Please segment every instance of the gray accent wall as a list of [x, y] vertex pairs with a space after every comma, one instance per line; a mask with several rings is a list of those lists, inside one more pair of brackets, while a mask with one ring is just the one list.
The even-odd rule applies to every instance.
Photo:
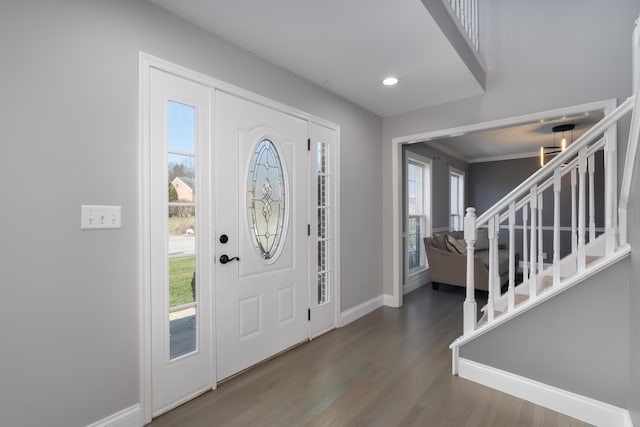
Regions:
[[[2, 62], [0, 125], [2, 132], [0, 171], [4, 183], [0, 188], [0, 227], [2, 287], [0, 379], [0, 424], [10, 426], [77, 426], [90, 424], [139, 402], [139, 359], [140, 214], [138, 131], [138, 51], [143, 51], [335, 122], [341, 126], [341, 305], [342, 311], [382, 294], [382, 269], [381, 118], [291, 73], [142, 0], [46, 1], [4, 0], [0, 11], [0, 55]], [[80, 204], [113, 204], [122, 206], [122, 230], [80, 231]]]
[[470, 342], [460, 347], [460, 357], [512, 373], [623, 408], [627, 408], [629, 364], [629, 313], [627, 300], [629, 292], [629, 258], [625, 258], [614, 265]]

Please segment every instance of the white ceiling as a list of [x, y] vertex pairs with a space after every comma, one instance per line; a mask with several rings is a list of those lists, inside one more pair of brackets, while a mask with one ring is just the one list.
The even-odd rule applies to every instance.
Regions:
[[[436, 105], [480, 94], [483, 90], [441, 31], [420, 0], [179, 0], [149, 0], [154, 3], [206, 29], [383, 117]], [[380, 81], [390, 75], [398, 77], [400, 81], [396, 87], [384, 87]]]
[[[577, 140], [583, 133], [603, 118], [603, 111], [599, 110], [571, 116], [567, 116], [504, 128], [486, 130], [425, 142], [427, 144], [459, 159], [469, 162], [479, 162], [538, 156], [540, 146], [554, 146], [554, 138], [553, 127], [562, 124], [576, 124], [573, 133], [573, 141]], [[556, 134], [555, 145], [559, 147], [561, 136]]]

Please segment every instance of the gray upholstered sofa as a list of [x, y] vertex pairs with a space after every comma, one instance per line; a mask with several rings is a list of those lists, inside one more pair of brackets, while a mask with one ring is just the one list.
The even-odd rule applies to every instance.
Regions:
[[[455, 232], [436, 233], [431, 237], [424, 238], [424, 242], [432, 285], [436, 290], [439, 283], [466, 287], [466, 253], [460, 253], [449, 245], [447, 245], [446, 236], [449, 235], [454, 238], [466, 248], [466, 243], [463, 239], [463, 231]], [[489, 242], [486, 229], [479, 229], [477, 238], [474, 265], [474, 275], [475, 289], [488, 291]], [[509, 270], [509, 257], [508, 250], [501, 245], [499, 249], [498, 260], [501, 286], [508, 282]], [[517, 266], [519, 256], [516, 252], [515, 268]]]

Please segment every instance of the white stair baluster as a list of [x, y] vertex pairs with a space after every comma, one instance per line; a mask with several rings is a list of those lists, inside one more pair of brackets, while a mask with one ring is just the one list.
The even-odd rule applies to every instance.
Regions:
[[474, 32], [475, 38], [475, 44], [474, 44], [477, 51], [479, 48], [479, 9], [478, 11], [479, 4], [479, 0], [475, 0], [475, 28]]
[[529, 210], [528, 203], [525, 203], [522, 208], [523, 226], [523, 266], [522, 270], [523, 274], [523, 284], [528, 279], [529, 275], [528, 250], [528, 231], [527, 227], [528, 223]]
[[515, 250], [515, 201], [511, 201], [509, 205], [508, 223], [509, 237], [508, 249], [509, 251], [509, 266], [508, 299], [508, 311], [512, 311], [515, 306]]
[[558, 286], [560, 282], [560, 212], [561, 178], [561, 169], [557, 168], [554, 172], [554, 211], [553, 246], [553, 286]]
[[531, 220], [530, 245], [530, 258], [529, 293], [529, 298], [532, 299], [537, 296], [537, 273], [536, 269], [537, 265], [536, 261], [537, 249], [537, 242], [536, 238], [537, 228], [537, 186], [535, 183], [530, 191]]
[[467, 247], [466, 297], [463, 308], [463, 334], [466, 335], [471, 333], [475, 330], [477, 321], [477, 305], [475, 299], [474, 272], [474, 248], [477, 237], [476, 230], [476, 217], [474, 208], [470, 207], [466, 209], [466, 214], [464, 220], [464, 237]]
[[495, 298], [499, 298], [502, 294], [501, 289], [501, 277], [499, 269], [499, 245], [500, 223], [500, 215], [496, 214], [494, 218], [494, 224], [495, 237], [494, 242], [495, 248], [493, 260], [494, 262], [494, 284], [495, 288], [494, 293]]
[[494, 317], [495, 299], [500, 295], [496, 293], [495, 259], [497, 255], [496, 251], [497, 247], [496, 240], [495, 219], [492, 216], [488, 222], [489, 253], [489, 261], [488, 292], [487, 316], [488, 322], [493, 321]]
[[576, 197], [577, 175], [577, 169], [572, 167], [571, 174], [571, 205], [572, 209], [571, 214], [571, 242], [572, 254], [577, 254], [577, 206]]
[[579, 169], [578, 178], [579, 182], [578, 205], [578, 272], [583, 272], [586, 267], [586, 257], [585, 236], [586, 232], [585, 223], [585, 217], [586, 213], [585, 211], [586, 183], [587, 161], [587, 147], [583, 147], [579, 153]]
[[595, 158], [593, 154], [588, 158], [588, 162], [587, 169], [588, 167], [589, 185], [589, 242], [593, 242], [596, 238], [595, 221], [595, 191], [594, 187], [595, 179], [594, 181], [595, 169]]
[[608, 256], [612, 255], [615, 249], [615, 240], [614, 212], [616, 208], [614, 197], [616, 190], [614, 172], [614, 165], [616, 161], [616, 157], [615, 140], [609, 137], [605, 134], [606, 139], [604, 156], [605, 160], [605, 223], [606, 255]]
[[540, 274], [544, 270], [543, 241], [543, 222], [542, 217], [543, 205], [543, 201], [542, 192], [538, 196], [538, 207], [537, 205], [538, 213], [538, 237], [537, 241], [538, 251], [538, 271]]

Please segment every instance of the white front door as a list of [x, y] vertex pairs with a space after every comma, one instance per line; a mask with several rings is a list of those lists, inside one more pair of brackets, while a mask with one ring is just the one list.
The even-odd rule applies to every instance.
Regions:
[[215, 232], [216, 292], [217, 380], [222, 380], [275, 354], [308, 339], [308, 267], [309, 263], [308, 238], [308, 180], [307, 121], [220, 91], [216, 91], [215, 140]]
[[210, 388], [213, 382], [212, 339], [212, 289], [210, 228], [211, 224], [210, 203], [211, 183], [210, 168], [211, 149], [210, 140], [210, 89], [203, 85], [151, 68], [149, 94], [150, 169], [149, 173], [150, 195], [150, 232], [149, 251], [150, 255], [151, 311], [152, 412], [154, 416], [168, 410]]

